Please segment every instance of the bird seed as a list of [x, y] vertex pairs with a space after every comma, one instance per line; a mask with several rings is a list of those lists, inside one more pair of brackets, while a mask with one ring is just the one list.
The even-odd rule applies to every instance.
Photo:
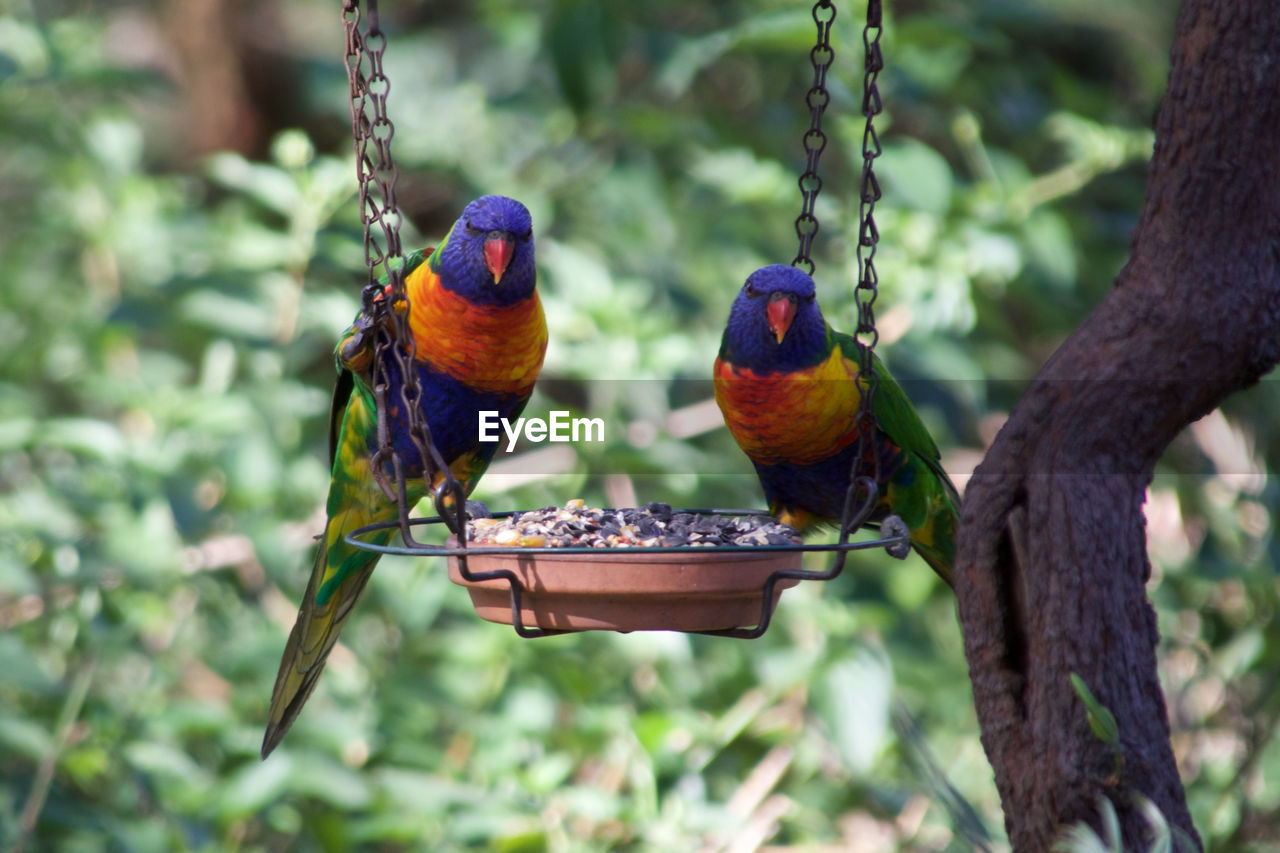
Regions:
[[531, 547], [589, 547], [594, 548], [697, 547], [798, 545], [803, 543], [796, 530], [765, 515], [725, 515], [675, 511], [666, 503], [651, 502], [639, 508], [607, 509], [588, 507], [582, 499], [573, 499], [563, 506], [518, 512], [504, 518], [472, 518], [468, 528], [469, 541], [479, 544]]

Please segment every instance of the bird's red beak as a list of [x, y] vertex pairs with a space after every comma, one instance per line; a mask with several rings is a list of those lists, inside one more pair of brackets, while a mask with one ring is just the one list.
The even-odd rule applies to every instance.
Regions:
[[776, 292], [771, 295], [766, 308], [767, 323], [770, 331], [775, 337], [778, 343], [781, 344], [795, 317], [797, 310], [796, 302], [781, 292]]
[[515, 243], [511, 235], [505, 232], [491, 232], [486, 238], [483, 247], [483, 253], [486, 265], [493, 276], [494, 284], [499, 283], [514, 255]]

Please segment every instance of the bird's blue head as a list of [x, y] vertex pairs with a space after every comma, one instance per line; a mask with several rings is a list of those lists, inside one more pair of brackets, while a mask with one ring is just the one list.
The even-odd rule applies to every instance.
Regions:
[[736, 365], [759, 371], [781, 371], [812, 365], [825, 354], [827, 337], [826, 323], [816, 302], [814, 282], [808, 274], [794, 267], [785, 265], [768, 265], [757, 270], [749, 276], [732, 307], [722, 343], [721, 355]]
[[468, 204], [439, 251], [439, 269], [442, 285], [479, 304], [508, 305], [524, 300], [534, 291], [536, 279], [531, 215], [524, 205], [508, 197], [487, 194]]

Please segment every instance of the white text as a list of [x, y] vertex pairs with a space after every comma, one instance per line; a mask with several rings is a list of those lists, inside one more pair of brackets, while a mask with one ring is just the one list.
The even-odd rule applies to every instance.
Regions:
[[501, 441], [498, 426], [507, 439], [507, 453], [513, 450], [521, 434], [531, 442], [539, 443], [545, 440], [553, 442], [604, 442], [604, 421], [599, 418], [571, 418], [569, 411], [551, 411], [548, 419], [534, 417], [528, 418], [518, 417], [514, 424], [494, 410], [478, 412], [478, 440], [486, 444]]

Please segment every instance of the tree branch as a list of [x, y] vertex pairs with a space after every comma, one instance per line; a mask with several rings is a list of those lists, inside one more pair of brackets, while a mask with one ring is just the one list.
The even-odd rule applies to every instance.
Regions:
[[[1156, 671], [1157, 624], [1143, 587], [1149, 576], [1142, 505], [1156, 460], [1183, 426], [1211, 411], [1226, 395], [1255, 382], [1280, 359], [1280, 20], [1269, 0], [1187, 0], [1180, 15], [1167, 93], [1161, 108], [1145, 206], [1130, 259], [1109, 296], [1046, 363], [968, 485], [958, 546], [957, 595], [983, 742], [995, 772], [1015, 850], [1047, 850], [1064, 823], [1094, 818], [1098, 794], [1111, 795], [1120, 814], [1126, 846], [1142, 845], [1145, 822], [1131, 793], [1151, 798], [1173, 824], [1195, 837], [1169, 741], [1168, 718]], [[1119, 779], [1110, 750], [1093, 735], [1067, 677], [1076, 671], [1118, 719], [1125, 762]]]

